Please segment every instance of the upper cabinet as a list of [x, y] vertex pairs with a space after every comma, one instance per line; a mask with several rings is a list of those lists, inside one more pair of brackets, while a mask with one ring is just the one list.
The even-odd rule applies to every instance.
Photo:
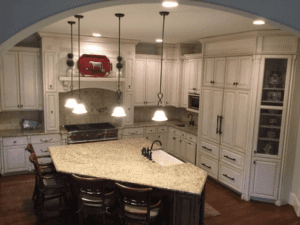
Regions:
[[166, 60], [163, 65], [162, 87], [163, 99], [164, 104], [167, 106], [173, 106], [178, 107], [179, 105], [180, 90], [179, 81], [179, 70], [180, 64], [179, 60]]
[[157, 105], [157, 94], [159, 90], [159, 60], [156, 59], [138, 58], [135, 61], [135, 71], [133, 79], [134, 88], [135, 92], [134, 103], [135, 106], [150, 106]]
[[57, 63], [57, 54], [53, 52], [44, 52], [43, 55], [43, 61], [44, 70], [43, 75], [44, 73], [44, 78], [45, 82], [44, 83], [45, 91], [48, 92], [56, 92], [57, 90], [57, 70], [58, 70], [56, 65]]
[[226, 59], [224, 58], [206, 58], [204, 61], [204, 75], [203, 84], [204, 86], [223, 87], [224, 85], [225, 66], [227, 65], [225, 63]]
[[1, 78], [1, 90], [2, 110], [10, 111], [11, 110], [42, 110], [42, 88], [41, 84], [42, 82], [40, 68], [39, 53], [39, 49], [16, 48], [9, 52], [4, 55], [2, 75]]

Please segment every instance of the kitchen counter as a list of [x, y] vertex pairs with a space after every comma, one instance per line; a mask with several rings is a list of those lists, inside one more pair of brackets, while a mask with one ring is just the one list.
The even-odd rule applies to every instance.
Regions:
[[[71, 174], [73, 173], [94, 176], [119, 181], [134, 183], [156, 187], [164, 189], [183, 192], [192, 194], [201, 195], [203, 189], [207, 178], [207, 173], [203, 170], [189, 163], [185, 163], [168, 166], [161, 166], [159, 163], [150, 161], [141, 155], [141, 151], [142, 147], [151, 147], [151, 142], [143, 138], [137, 138], [135, 139], [130, 139], [114, 141], [90, 143], [52, 147], [48, 148], [57, 171]], [[157, 145], [155, 149], [159, 148]]]
[[[10, 129], [0, 130], [0, 137], [10, 137], [27, 136], [38, 135], [45, 134], [44, 129], [42, 128], [37, 128], [39, 129], [32, 130], [28, 130], [14, 129]], [[49, 134], [51, 133], [46, 133]]]
[[[155, 121], [137, 122], [136, 123], [135, 121], [133, 125], [127, 125], [122, 129], [126, 128], [141, 127], [159, 126], [170, 126], [175, 128], [192, 134], [197, 135], [198, 131], [198, 126], [192, 125], [190, 125], [186, 122], [181, 121], [177, 120], [169, 120], [167, 121], [166, 121], [159, 122]], [[182, 124], [189, 125], [186, 127], [179, 127], [175, 125]]]

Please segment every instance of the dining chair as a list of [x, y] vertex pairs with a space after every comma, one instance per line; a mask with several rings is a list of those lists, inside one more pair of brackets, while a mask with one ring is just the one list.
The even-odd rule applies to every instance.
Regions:
[[34, 206], [35, 212], [38, 217], [38, 221], [41, 222], [48, 213], [53, 212], [58, 212], [60, 213], [70, 208], [67, 206], [68, 200], [69, 184], [68, 180], [68, 176], [63, 175], [58, 173], [44, 174], [42, 170], [43, 166], [38, 163], [38, 159], [35, 153], [31, 153], [29, 159], [33, 164], [35, 168], [36, 174], [36, 186], [35, 184], [36, 192], [36, 197], [34, 201]]
[[76, 187], [78, 203], [78, 209], [77, 213], [79, 213], [79, 224], [82, 224], [85, 218], [90, 215], [98, 216], [103, 217], [99, 220], [104, 224], [117, 224], [115, 219], [118, 219], [118, 214], [113, 211], [116, 209], [116, 195], [115, 186], [114, 182], [105, 179], [94, 177], [80, 175], [76, 174], [72, 174], [73, 179]]
[[162, 200], [160, 199], [154, 198], [150, 195], [153, 194], [153, 188], [137, 185], [116, 183], [119, 203], [120, 205], [120, 213], [119, 215], [121, 219], [122, 224], [130, 223], [147, 225], [151, 223], [156, 224], [162, 224], [163, 220]]

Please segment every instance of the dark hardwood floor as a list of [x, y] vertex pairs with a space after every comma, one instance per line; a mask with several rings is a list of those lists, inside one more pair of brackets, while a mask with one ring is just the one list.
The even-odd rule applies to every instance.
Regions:
[[[300, 218], [297, 217], [292, 206], [288, 205], [279, 207], [273, 204], [257, 202], [248, 202], [241, 200], [240, 195], [230, 190], [213, 180], [208, 178], [206, 189], [206, 202], [219, 211], [221, 215], [216, 217], [212, 217], [205, 219], [205, 225], [252, 225], [256, 224], [267, 225], [300, 225]], [[37, 224], [37, 218], [33, 210], [32, 197], [34, 181], [34, 174], [26, 174], [22, 175], [6, 176], [0, 178], [0, 225], [32, 225]], [[76, 216], [69, 217], [67, 216], [47, 220], [42, 225], [61, 225], [76, 224], [77, 220]], [[88, 220], [86, 224], [92, 225], [97, 223]]]

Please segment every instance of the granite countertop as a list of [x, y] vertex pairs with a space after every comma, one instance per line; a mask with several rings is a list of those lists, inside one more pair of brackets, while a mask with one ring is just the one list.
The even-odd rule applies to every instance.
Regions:
[[30, 136], [34, 135], [38, 135], [45, 134], [44, 129], [42, 128], [37, 128], [39, 129], [32, 130], [28, 130], [14, 129], [10, 129], [0, 130], [0, 137], [13, 137], [26, 136], [30, 135]]
[[[186, 122], [181, 121], [177, 120], [169, 120], [167, 121], [158, 122], [154, 121], [138, 122], [134, 122], [134, 124], [132, 125], [127, 125], [122, 129], [126, 128], [143, 127], [160, 126], [170, 126], [175, 128], [192, 134], [197, 135], [198, 131], [198, 126], [192, 125], [190, 125]], [[186, 127], [179, 127], [175, 125], [182, 124], [189, 125]]]
[[[158, 163], [150, 161], [141, 155], [141, 151], [142, 147], [151, 147], [151, 142], [143, 138], [137, 138], [133, 139], [121, 140], [114, 141], [90, 143], [52, 147], [48, 148], [57, 171], [71, 174], [73, 173], [99, 177], [116, 181], [135, 183], [145, 185], [171, 190], [200, 195], [202, 191], [207, 178], [207, 172], [189, 163], [185, 163], [168, 166], [162, 166]], [[154, 149], [160, 148], [157, 145]]]

